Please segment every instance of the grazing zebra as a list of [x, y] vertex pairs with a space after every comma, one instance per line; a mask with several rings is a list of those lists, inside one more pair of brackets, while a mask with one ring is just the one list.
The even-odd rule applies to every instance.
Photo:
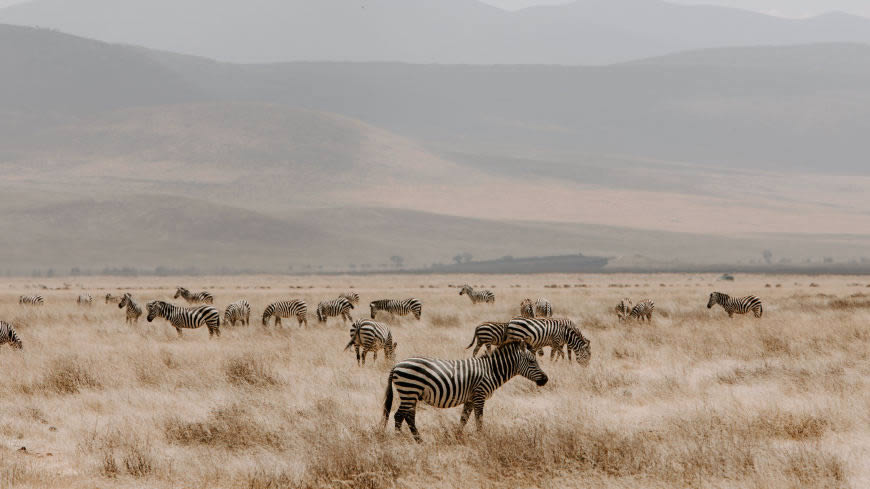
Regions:
[[16, 349], [23, 349], [23, 344], [12, 325], [3, 321], [0, 321], [0, 346], [9, 342], [11, 348]]
[[107, 293], [105, 296], [105, 302], [106, 304], [115, 303], [119, 303], [123, 296], [115, 296], [111, 293]]
[[274, 316], [276, 326], [281, 325], [281, 318], [296, 317], [301, 328], [303, 321], [307, 327], [307, 304], [301, 300], [291, 300], [289, 301], [279, 301], [269, 304], [264, 311], [262, 318], [262, 322], [263, 326], [267, 326], [269, 319]]
[[163, 301], [158, 300], [149, 302], [146, 306], [148, 310], [147, 321], [150, 322], [156, 317], [160, 317], [169, 321], [172, 326], [176, 328], [179, 337], [182, 336], [182, 328], [191, 329], [195, 329], [205, 325], [209, 331], [209, 339], [216, 335], [220, 338], [220, 313], [215, 307], [207, 305], [189, 308], [180, 307]]
[[346, 321], [348, 320], [353, 321], [350, 312], [354, 307], [348, 299], [344, 298], [340, 298], [332, 300], [319, 302], [316, 311], [316, 315], [318, 322], [326, 322], [329, 317], [341, 316]]
[[633, 307], [633, 301], [629, 298], [623, 298], [620, 302], [615, 308], [617, 315], [620, 320], [624, 319], [631, 311]]
[[[377, 353], [380, 348], [384, 350], [385, 358], [388, 362], [394, 359], [397, 343], [393, 341], [391, 332], [388, 327], [383, 324], [371, 320], [357, 319], [353, 324], [350, 330], [351, 339], [344, 349], [346, 351], [353, 345], [355, 348], [358, 365], [365, 365], [366, 356], [369, 351], [374, 352], [374, 361], [377, 361]], [[360, 355], [360, 349], [362, 346], [362, 355]]]
[[78, 305], [82, 305], [91, 306], [93, 303], [93, 297], [89, 294], [80, 294], [77, 298], [77, 303]]
[[461, 289], [459, 295], [467, 295], [473, 304], [476, 304], [481, 302], [486, 303], [495, 303], [495, 295], [491, 291], [487, 290], [475, 290], [470, 286], [466, 284]]
[[410, 358], [395, 365], [389, 373], [383, 411], [383, 426], [386, 427], [392, 406], [394, 384], [399, 397], [399, 406], [394, 418], [396, 431], [400, 431], [404, 420], [417, 442], [422, 441], [415, 424], [416, 404], [421, 401], [438, 408], [447, 408], [464, 405], [457, 433], [461, 432], [473, 410], [479, 430], [482, 426], [482, 420], [485, 401], [501, 386], [516, 375], [521, 375], [541, 386], [547, 383], [548, 377], [540, 368], [536, 355], [519, 342], [498, 347], [491, 355], [463, 360], [444, 360], [425, 358]]
[[654, 301], [647, 299], [640, 302], [632, 307], [630, 299], [620, 316], [620, 319], [623, 320], [631, 318], [640, 320], [641, 322], [645, 319], [651, 322], [652, 314], [655, 308]]
[[520, 309], [520, 317], [527, 318], [535, 318], [535, 311], [534, 304], [530, 299], [526, 298], [521, 302]]
[[569, 362], [571, 351], [574, 351], [578, 363], [584, 366], [588, 365], [591, 355], [591, 348], [590, 343], [575, 326], [573, 322], [567, 319], [557, 319], [551, 318], [541, 319], [515, 318], [509, 322], [501, 343], [519, 341], [528, 343], [533, 350], [542, 355], [542, 347], [551, 346], [551, 361], [557, 352], [560, 358], [564, 358], [565, 354], [562, 349], [562, 345], [567, 345], [569, 350]]
[[359, 304], [360, 300], [360, 297], [358, 293], [352, 292], [346, 292], [339, 295], [339, 298], [343, 298], [348, 300], [351, 304], [355, 306]]
[[475, 329], [474, 335], [470, 344], [465, 348], [467, 349], [477, 344], [472, 353], [474, 358], [482, 346], [486, 345], [486, 354], [490, 353], [492, 347], [498, 347], [504, 335], [508, 324], [507, 322], [487, 322], [480, 323]]
[[227, 306], [224, 317], [224, 323], [235, 327], [236, 322], [238, 321], [247, 326], [249, 323], [251, 308], [249, 303], [246, 299], [241, 299]]
[[23, 295], [19, 297], [19, 304], [28, 305], [40, 306], [44, 305], [44, 300], [43, 296], [39, 295]]
[[763, 314], [763, 308], [761, 300], [758, 297], [751, 295], [739, 298], [731, 298], [729, 295], [717, 292], [710, 293], [709, 301], [707, 305], [708, 310], [717, 304], [721, 305], [731, 319], [735, 313], [740, 314], [745, 314], [752, 311], [756, 318], [761, 318]]
[[422, 312], [422, 303], [419, 299], [413, 298], [402, 300], [397, 300], [387, 299], [372, 301], [370, 304], [371, 319], [375, 319], [376, 313], [379, 311], [389, 312], [390, 314], [404, 316], [410, 313], [414, 315], [417, 320], [420, 320]]
[[190, 304], [198, 303], [213, 304], [214, 298], [211, 293], [204, 291], [193, 293], [183, 287], [178, 287], [176, 292], [173, 298], [176, 299], [180, 297], [184, 298]]
[[548, 299], [540, 298], [534, 302], [530, 299], [527, 298], [522, 301], [520, 308], [520, 316], [524, 318], [548, 317], [552, 317], [552, 307]]
[[126, 324], [138, 323], [139, 318], [142, 314], [142, 310], [140, 306], [134, 302], [131, 293], [125, 293], [119, 302], [118, 309], [126, 307]]

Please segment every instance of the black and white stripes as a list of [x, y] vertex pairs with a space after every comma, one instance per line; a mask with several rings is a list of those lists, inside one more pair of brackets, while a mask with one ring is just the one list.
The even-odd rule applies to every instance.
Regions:
[[204, 291], [194, 293], [183, 287], [178, 287], [176, 292], [173, 298], [176, 299], [180, 297], [184, 298], [188, 303], [193, 304], [199, 303], [210, 304], [214, 304], [214, 298], [211, 293]]
[[178, 306], [160, 300], [149, 302], [146, 307], [148, 311], [147, 320], [150, 323], [154, 318], [159, 317], [163, 318], [169, 321], [172, 326], [176, 328], [178, 335], [182, 335], [182, 329], [195, 329], [205, 325], [209, 331], [209, 337], [216, 336], [220, 337], [220, 314], [218, 310], [212, 306], [205, 305], [191, 308], [186, 308]]
[[281, 325], [281, 318], [296, 317], [300, 327], [304, 322], [307, 327], [307, 304], [302, 300], [279, 301], [269, 304], [264, 311], [262, 318], [263, 327], [267, 325], [270, 318], [274, 317], [276, 326]]
[[13, 349], [22, 349], [23, 345], [13, 326], [5, 321], [0, 321], [0, 346], [8, 343]]
[[[378, 350], [383, 349], [387, 361], [389, 362], [393, 360], [397, 344], [393, 339], [392, 334], [388, 327], [381, 323], [366, 319], [360, 319], [354, 322], [350, 330], [350, 340], [346, 346], [345, 351], [354, 345], [355, 349], [358, 364], [365, 365], [366, 356], [369, 351], [374, 352], [374, 360], [377, 361], [377, 354]], [[360, 349], [362, 349], [362, 355], [360, 355]]]
[[346, 321], [348, 320], [353, 321], [350, 312], [354, 307], [348, 299], [341, 297], [336, 299], [327, 301], [323, 301], [318, 304], [316, 311], [316, 315], [318, 322], [325, 322], [330, 317], [340, 316]]
[[77, 297], [76, 301], [78, 305], [83, 306], [89, 306], [93, 305], [94, 300], [92, 296], [89, 294], [81, 294]]
[[244, 299], [242, 299], [228, 305], [225, 310], [224, 319], [224, 323], [235, 327], [236, 322], [241, 322], [242, 325], [248, 325], [251, 312], [251, 307], [248, 301]]
[[617, 314], [620, 320], [635, 319], [642, 321], [651, 321], [653, 312], [655, 309], [655, 305], [653, 301], [649, 299], [643, 300], [635, 305], [634, 306], [630, 298], [625, 298], [616, 307]]
[[520, 316], [526, 318], [541, 318], [552, 317], [553, 313], [552, 310], [552, 306], [549, 300], [545, 298], [540, 298], [533, 302], [531, 299], [527, 298], [521, 302], [520, 309]]
[[551, 318], [543, 319], [515, 318], [509, 322], [501, 343], [507, 343], [515, 341], [526, 342], [535, 351], [539, 351], [546, 346], [551, 347], [551, 360], [557, 352], [560, 357], [564, 357], [563, 345], [567, 345], [570, 351], [574, 351], [578, 363], [582, 365], [588, 365], [591, 355], [591, 348], [589, 340], [582, 335], [573, 322], [567, 319], [557, 319]]
[[348, 300], [351, 304], [355, 306], [359, 304], [360, 300], [360, 295], [355, 292], [345, 292], [341, 294], [340, 293], [339, 298], [343, 298]]
[[497, 347], [503, 339], [508, 323], [506, 322], [492, 322], [489, 321], [479, 324], [475, 329], [474, 335], [470, 344], [465, 349], [475, 346], [472, 355], [474, 358], [482, 346], [486, 346], [486, 353], [489, 354], [492, 347]]
[[133, 301], [132, 295], [129, 293], [125, 293], [121, 299], [118, 306], [120, 308], [126, 307], [126, 322], [130, 324], [138, 322], [138, 320], [142, 313], [141, 307]]
[[39, 295], [23, 295], [19, 297], [19, 304], [26, 305], [42, 306], [45, 302], [43, 296]]
[[495, 303], [495, 294], [488, 290], [476, 290], [466, 284], [461, 289], [459, 295], [467, 295], [473, 304], [482, 303]]
[[384, 311], [391, 314], [403, 316], [412, 313], [417, 320], [420, 320], [422, 312], [422, 302], [418, 299], [412, 298], [402, 300], [384, 299], [370, 302], [370, 315], [371, 319], [375, 319], [377, 311]]
[[718, 292], [713, 292], [710, 295], [707, 305], [708, 309], [717, 304], [721, 305], [731, 318], [735, 313], [740, 314], [745, 314], [752, 311], [756, 318], [761, 318], [763, 314], [763, 308], [761, 300], [757, 297], [752, 295], [738, 298], [732, 298], [726, 294]]

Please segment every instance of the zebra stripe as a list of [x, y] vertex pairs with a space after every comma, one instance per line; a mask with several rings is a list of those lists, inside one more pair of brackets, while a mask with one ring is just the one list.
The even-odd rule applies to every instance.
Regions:
[[348, 300], [351, 304], [355, 306], [359, 304], [360, 300], [360, 297], [358, 293], [352, 292], [346, 292], [339, 295], [339, 298], [343, 298]]
[[39, 295], [24, 295], [19, 297], [19, 304], [40, 306], [44, 305], [45, 300], [44, 300], [43, 296]]
[[504, 336], [508, 323], [506, 322], [483, 322], [475, 328], [475, 332], [470, 344], [465, 348], [467, 349], [473, 346], [477, 343], [472, 353], [472, 357], [475, 357], [482, 346], [486, 345], [486, 354], [490, 353], [492, 347], [497, 347]]
[[212, 306], [205, 305], [191, 308], [186, 308], [178, 306], [162, 301], [150, 301], [146, 306], [148, 311], [147, 321], [152, 322], [155, 317], [160, 317], [169, 321], [172, 326], [176, 328], [178, 335], [182, 335], [182, 328], [191, 329], [195, 329], [205, 325], [208, 329], [210, 338], [216, 335], [220, 338], [220, 314], [218, 310]]
[[544, 298], [540, 298], [533, 302], [531, 299], [527, 298], [521, 302], [520, 309], [520, 316], [524, 318], [548, 317], [552, 317], [552, 307], [548, 299]]
[[425, 358], [410, 358], [395, 365], [388, 375], [383, 414], [383, 426], [386, 427], [392, 406], [394, 385], [399, 397], [399, 406], [394, 418], [396, 431], [400, 431], [403, 422], [407, 422], [409, 428], [416, 441], [422, 441], [415, 424], [417, 403], [421, 401], [438, 408], [448, 408], [463, 405], [458, 432], [464, 428], [472, 411], [474, 412], [478, 429], [481, 428], [485, 401], [501, 386], [516, 375], [521, 375], [541, 386], [547, 383], [548, 377], [540, 368], [536, 355], [523, 345], [515, 343], [497, 348], [491, 355], [461, 360], [444, 360]]
[[620, 302], [615, 308], [617, 315], [620, 320], [624, 319], [630, 313], [633, 308], [633, 301], [629, 298], [623, 298]]
[[551, 347], [551, 361], [557, 352], [562, 359], [565, 355], [562, 346], [567, 344], [569, 351], [569, 361], [572, 350], [576, 355], [577, 362], [584, 366], [588, 365], [591, 355], [591, 348], [589, 340], [583, 336], [571, 320], [550, 318], [544, 319], [515, 318], [509, 322], [502, 343], [518, 341], [528, 343], [533, 350], [542, 354], [542, 348], [546, 346]]
[[475, 290], [470, 286], [466, 284], [461, 289], [459, 295], [466, 295], [471, 299], [472, 304], [476, 304], [481, 302], [486, 303], [495, 303], [495, 295], [491, 291], [487, 290]]
[[245, 299], [242, 299], [228, 305], [225, 311], [224, 320], [225, 323], [235, 327], [236, 322], [238, 321], [245, 325], [249, 324], [251, 309], [249, 302]]
[[115, 296], [111, 293], [107, 293], [105, 296], [105, 302], [106, 304], [113, 303], [119, 303], [123, 296]]
[[263, 326], [267, 326], [269, 319], [274, 316], [276, 326], [281, 325], [281, 318], [296, 317], [301, 328], [303, 321], [307, 327], [307, 304], [301, 300], [291, 300], [289, 301], [279, 301], [269, 304], [264, 311], [262, 318], [262, 322]]
[[12, 325], [4, 321], [0, 321], [0, 346], [7, 343], [14, 349], [22, 349], [23, 345], [14, 328]]
[[316, 315], [318, 322], [326, 322], [329, 317], [341, 316], [346, 321], [348, 320], [353, 321], [349, 311], [353, 309], [354, 307], [347, 298], [339, 298], [333, 300], [320, 302], [317, 307], [316, 311]]
[[77, 298], [77, 304], [80, 305], [85, 305], [90, 306], [92, 305], [94, 300], [92, 296], [89, 294], [80, 294]]
[[118, 309], [126, 307], [126, 324], [138, 323], [139, 318], [142, 314], [142, 310], [140, 306], [134, 302], [131, 293], [125, 293], [119, 302]]
[[707, 306], [708, 310], [717, 304], [721, 305], [731, 319], [735, 313], [740, 314], [745, 314], [752, 311], [756, 318], [761, 318], [763, 314], [763, 309], [762, 302], [758, 297], [751, 295], [739, 298], [732, 298], [726, 294], [718, 292], [711, 293]]
[[183, 287], [178, 287], [173, 299], [177, 299], [180, 297], [184, 298], [190, 304], [197, 303], [214, 304], [214, 298], [212, 294], [206, 291], [194, 293]]
[[[393, 340], [391, 332], [388, 327], [381, 323], [365, 319], [359, 319], [355, 321], [350, 329], [350, 340], [344, 350], [348, 350], [351, 346], [355, 347], [356, 356], [358, 364], [364, 366], [367, 353], [371, 350], [374, 354], [374, 361], [376, 361], [378, 350], [383, 349], [386, 361], [391, 362], [394, 358], [397, 345]], [[360, 348], [362, 348], [362, 355], [360, 355]]]
[[412, 298], [401, 300], [386, 299], [373, 301], [370, 304], [371, 319], [375, 319], [376, 313], [380, 311], [388, 312], [393, 315], [397, 315], [404, 316], [410, 313], [414, 315], [417, 320], [420, 320], [422, 312], [422, 302], [418, 299]]
[[621, 317], [621, 319], [634, 319], [651, 321], [652, 315], [655, 308], [654, 302], [650, 299], [646, 299], [633, 306], [628, 312]]

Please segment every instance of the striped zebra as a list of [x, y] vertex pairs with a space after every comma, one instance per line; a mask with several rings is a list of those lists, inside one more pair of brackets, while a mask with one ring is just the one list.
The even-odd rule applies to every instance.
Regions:
[[392, 406], [394, 384], [399, 397], [399, 406], [394, 418], [396, 431], [401, 431], [402, 422], [406, 422], [417, 443], [421, 441], [415, 422], [417, 403], [421, 401], [438, 408], [448, 408], [464, 405], [457, 433], [461, 432], [473, 410], [478, 430], [482, 427], [482, 420], [485, 401], [502, 385], [518, 374], [542, 386], [547, 383], [548, 377], [540, 368], [536, 355], [519, 342], [498, 347], [491, 355], [461, 360], [444, 360], [425, 358], [410, 358], [395, 365], [388, 375], [383, 414], [383, 428], [387, 424]]
[[621, 320], [630, 313], [633, 307], [633, 303], [631, 299], [626, 297], [620, 301], [615, 308], [618, 318]]
[[155, 317], [160, 317], [169, 321], [172, 326], [176, 328], [179, 337], [182, 337], [182, 329], [195, 329], [204, 325], [208, 328], [210, 339], [214, 336], [220, 337], [220, 313], [215, 307], [207, 305], [188, 308], [178, 306], [162, 301], [158, 300], [147, 303], [147, 311], [148, 309], [147, 321], [152, 322]]
[[142, 310], [140, 306], [134, 302], [131, 293], [125, 293], [121, 298], [118, 307], [120, 309], [126, 307], [126, 323], [130, 324], [134, 323], [138, 323], [139, 318], [142, 314]]
[[275, 320], [275, 326], [281, 325], [281, 318], [296, 317], [300, 327], [304, 322], [307, 327], [307, 304], [302, 300], [292, 300], [288, 301], [279, 301], [269, 304], [264, 311], [262, 318], [262, 322], [263, 326], [267, 326], [270, 318], [274, 316]]
[[420, 320], [422, 312], [422, 303], [419, 299], [413, 298], [409, 298], [404, 300], [399, 300], [387, 299], [372, 301], [370, 304], [371, 319], [375, 319], [377, 311], [384, 311], [394, 315], [404, 316], [412, 312], [416, 320]]
[[341, 316], [346, 321], [348, 320], [353, 321], [350, 312], [354, 307], [348, 299], [344, 298], [340, 298], [332, 300], [323, 301], [318, 304], [316, 311], [316, 315], [318, 322], [326, 322], [329, 317]]
[[355, 306], [359, 304], [360, 300], [360, 297], [358, 293], [352, 292], [346, 292], [339, 295], [339, 298], [343, 298], [348, 300], [351, 304]]
[[106, 304], [115, 303], [119, 303], [123, 296], [116, 296], [108, 292], [105, 296], [105, 302]]
[[515, 318], [509, 322], [501, 343], [506, 343], [519, 341], [528, 343], [532, 350], [542, 354], [542, 349], [547, 346], [551, 347], [551, 361], [556, 353], [561, 358], [565, 358], [565, 353], [562, 349], [563, 345], [568, 345], [568, 360], [573, 350], [579, 364], [587, 366], [591, 357], [591, 346], [589, 340], [583, 336], [571, 320], [550, 318], [541, 319]]
[[203, 303], [208, 304], [214, 304], [214, 298], [212, 294], [206, 291], [194, 293], [183, 287], [178, 287], [173, 299], [177, 299], [180, 297], [184, 298], [189, 304]]
[[77, 298], [77, 304], [79, 305], [90, 306], [92, 305], [94, 300], [92, 296], [89, 294], [80, 294]]
[[[353, 324], [350, 330], [350, 340], [344, 350], [347, 351], [351, 346], [355, 347], [356, 356], [358, 364], [364, 366], [367, 354], [371, 350], [374, 354], [374, 361], [377, 360], [377, 351], [383, 348], [386, 361], [390, 362], [394, 359], [397, 343], [393, 341], [392, 334], [388, 327], [381, 323], [365, 319], [358, 319]], [[360, 348], [362, 348], [362, 355], [360, 355]]]
[[23, 344], [12, 325], [4, 321], [0, 321], [0, 346], [7, 343], [14, 349], [23, 349]]
[[472, 357], [475, 357], [482, 346], [486, 345], [486, 354], [490, 354], [491, 348], [499, 346], [501, 341], [504, 336], [508, 323], [506, 322], [491, 322], [487, 321], [480, 324], [476, 327], [471, 343], [465, 349], [471, 348], [477, 343], [472, 353]]
[[552, 306], [548, 299], [544, 298], [540, 298], [533, 302], [531, 299], [527, 298], [521, 302], [520, 311], [520, 316], [524, 318], [533, 318], [540, 317], [544, 318], [548, 317], [552, 317]]
[[535, 318], [535, 311], [534, 304], [530, 299], [526, 298], [521, 302], [520, 307], [520, 317], [527, 318]]
[[39, 295], [23, 295], [19, 297], [19, 304], [26, 305], [42, 306], [45, 302], [43, 296]]
[[250, 317], [251, 309], [249, 302], [245, 299], [241, 299], [227, 306], [224, 315], [224, 323], [234, 326], [238, 320], [243, 325], [248, 325]]
[[467, 295], [473, 304], [482, 303], [495, 303], [495, 294], [488, 290], [476, 290], [466, 284], [461, 289], [459, 295]]
[[707, 305], [708, 310], [717, 304], [721, 305], [728, 314], [729, 318], [733, 318], [734, 313], [745, 314], [752, 311], [756, 318], [761, 318], [763, 314], [763, 308], [761, 300], [758, 297], [751, 295], [739, 298], [732, 298], [727, 294], [716, 292], [710, 294], [709, 300]]
[[620, 320], [633, 319], [639, 319], [642, 323], [644, 319], [651, 321], [652, 316], [655, 306], [654, 302], [650, 299], [646, 299], [631, 307], [631, 300], [626, 305], [624, 301], [621, 305], [623, 305], [622, 312], [620, 316]]

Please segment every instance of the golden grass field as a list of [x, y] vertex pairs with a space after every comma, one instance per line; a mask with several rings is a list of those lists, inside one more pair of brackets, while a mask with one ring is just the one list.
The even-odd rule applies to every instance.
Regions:
[[[0, 319], [15, 323], [25, 350], [0, 349], [0, 487], [101, 487], [214, 488], [353, 487], [376, 488], [657, 487], [787, 488], [798, 487], [870, 487], [870, 277], [739, 276], [736, 282], [718, 282], [710, 275], [438, 276], [7, 279], [0, 283]], [[488, 400], [481, 434], [471, 421], [460, 438], [453, 433], [462, 409], [440, 410], [421, 405], [416, 418], [424, 443], [416, 444], [409, 434], [380, 429], [387, 369], [382, 356], [359, 369], [352, 351], [344, 352], [349, 326], [334, 318], [324, 327], [311, 317], [307, 330], [286, 319], [283, 328], [261, 327], [259, 316], [267, 303], [280, 298], [304, 298], [310, 306], [351, 288], [363, 298], [353, 317], [367, 316], [370, 299], [416, 296], [424, 301], [422, 321], [384, 319], [398, 343], [398, 359], [419, 355], [459, 359], [471, 354], [466, 348], [479, 321], [511, 318], [523, 298], [549, 297], [558, 316], [570, 316], [592, 342], [592, 361], [587, 368], [565, 362], [540, 361], [551, 382], [540, 388], [522, 377], [511, 381]], [[123, 311], [102, 301], [106, 292], [130, 291], [141, 305], [153, 298], [171, 299], [177, 284], [214, 293], [218, 307], [246, 297], [253, 307], [251, 326], [222, 327], [222, 338], [210, 341], [206, 329], [186, 330], [181, 340], [163, 319], [126, 326]], [[722, 308], [706, 309], [707, 296], [713, 289], [736, 295], [757, 294], [765, 301], [765, 318], [739, 317], [729, 320]], [[623, 296], [655, 299], [657, 307], [652, 324], [618, 323], [613, 308]], [[473, 306], [449, 283], [494, 286], [497, 304]], [[18, 306], [17, 297], [24, 293], [41, 293], [48, 303], [42, 308]], [[97, 299], [92, 308], [77, 306], [74, 299], [85, 290]], [[68, 290], [36, 290], [35, 279], [52, 289], [70, 283]]]

